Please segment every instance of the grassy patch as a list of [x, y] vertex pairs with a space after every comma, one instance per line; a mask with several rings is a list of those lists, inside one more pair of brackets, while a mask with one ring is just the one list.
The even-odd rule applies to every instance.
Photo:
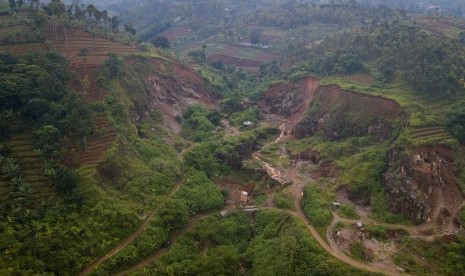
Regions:
[[373, 237], [379, 240], [385, 241], [388, 237], [388, 233], [390, 229], [388, 227], [381, 225], [365, 225], [364, 229], [369, 233], [370, 237]]
[[331, 221], [332, 217], [331, 213], [329, 209], [328, 200], [328, 194], [324, 193], [321, 188], [313, 184], [311, 184], [304, 188], [303, 194], [304, 193], [301, 204], [303, 210], [305, 214], [308, 219], [315, 227], [319, 228], [323, 228], [327, 226]]
[[286, 149], [290, 151], [291, 154], [296, 155], [306, 150], [311, 149], [316, 151], [320, 153], [323, 159], [338, 160], [346, 158], [351, 156], [357, 153], [365, 150], [368, 146], [373, 145], [373, 141], [372, 137], [367, 136], [363, 137], [353, 137], [346, 139], [342, 141], [333, 142], [325, 141], [322, 137], [318, 136], [314, 136], [298, 140], [290, 141], [286, 143]]
[[344, 204], [345, 205], [342, 205], [338, 212], [339, 215], [344, 218], [353, 219], [359, 219], [360, 217], [353, 206]]
[[357, 259], [362, 260], [364, 260], [364, 253], [365, 249], [363, 244], [360, 242], [356, 242], [351, 244], [349, 249], [352, 256]]
[[285, 155], [279, 154], [279, 150], [281, 149], [282, 145], [283, 144], [272, 144], [274, 145], [264, 147], [261, 151], [261, 158], [266, 162], [281, 168], [289, 168], [291, 164], [291, 160], [289, 156], [287, 154]]
[[293, 195], [289, 192], [281, 192], [283, 193], [276, 194], [273, 198], [274, 202], [278, 208], [293, 210], [295, 209], [294, 202], [292, 196]]
[[437, 239], [431, 242], [408, 237], [403, 237], [400, 249], [394, 260], [397, 265], [405, 269], [407, 273], [418, 275], [465, 275], [465, 258], [463, 254], [463, 250], [465, 247], [465, 240], [463, 237], [455, 236], [450, 236], [450, 242], [444, 243], [441, 239]]

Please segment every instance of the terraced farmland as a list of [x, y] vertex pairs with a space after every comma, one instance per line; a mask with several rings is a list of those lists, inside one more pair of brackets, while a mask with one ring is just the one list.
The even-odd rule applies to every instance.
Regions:
[[[94, 36], [88, 32], [78, 28], [62, 28], [56, 31], [50, 28], [47, 28], [43, 31], [48, 42], [61, 53], [70, 60], [70, 68], [78, 77], [81, 80], [87, 77], [89, 84], [87, 91], [83, 91], [82, 85], [76, 83], [72, 85], [84, 98], [88, 102], [100, 102], [105, 96], [107, 91], [103, 88], [98, 86], [95, 77], [95, 71], [102, 65], [108, 54], [111, 52], [121, 56], [129, 53], [133, 53], [137, 51], [136, 47]], [[105, 117], [101, 117], [95, 120], [96, 133], [88, 139], [87, 149], [79, 151], [79, 160], [80, 164], [93, 166], [97, 165], [108, 149], [117, 137], [116, 131]], [[86, 56], [79, 56], [80, 51], [84, 48], [88, 50]]]
[[[22, 175], [24, 180], [29, 183], [32, 189], [32, 197], [35, 201], [47, 199], [55, 196], [54, 189], [48, 184], [43, 176], [42, 171], [43, 162], [40, 159], [34, 150], [33, 146], [33, 140], [30, 134], [23, 133], [13, 135], [5, 144], [11, 149], [10, 157], [20, 166]], [[0, 180], [0, 200], [5, 200], [9, 197], [15, 197], [13, 188], [11, 182], [4, 178]]]
[[97, 120], [95, 127], [97, 131], [94, 135], [89, 138], [87, 146], [87, 150], [80, 153], [79, 159], [79, 163], [93, 166], [98, 164], [101, 159], [114, 141], [116, 140], [117, 136], [116, 130], [111, 126], [107, 119], [101, 118]]
[[75, 66], [72, 68], [73, 72], [77, 74], [81, 80], [85, 78], [89, 81], [89, 86], [86, 92], [78, 81], [70, 84], [76, 91], [82, 95], [87, 102], [97, 102], [103, 99], [106, 94], [106, 90], [98, 86], [96, 80], [94, 71], [99, 67], [95, 65], [87, 65], [85, 66], [81, 65], [79, 66]]
[[412, 140], [419, 140], [434, 139], [434, 140], [439, 142], [447, 139], [451, 139], [453, 138], [451, 135], [444, 127], [440, 126], [434, 126], [430, 127], [423, 127], [412, 129], [410, 132], [409, 138]]
[[40, 32], [36, 32], [32, 27], [22, 22], [21, 17], [15, 17], [8, 15], [0, 16], [0, 52], [9, 52], [13, 54], [19, 54], [24, 53], [30, 51], [44, 51], [48, 49], [48, 48], [44, 42], [42, 42], [42, 38]]
[[[43, 32], [48, 42], [58, 51], [71, 61], [71, 65], [79, 65], [84, 64], [86, 65], [97, 66], [101, 65], [109, 53], [112, 52], [118, 55], [123, 55], [135, 52], [137, 51], [136, 47], [118, 42], [114, 42], [106, 39], [94, 36], [90, 33], [85, 31], [80, 28], [61, 28], [54, 30], [50, 28], [44, 28]], [[87, 49], [87, 53], [86, 56], [79, 56], [81, 49]]]

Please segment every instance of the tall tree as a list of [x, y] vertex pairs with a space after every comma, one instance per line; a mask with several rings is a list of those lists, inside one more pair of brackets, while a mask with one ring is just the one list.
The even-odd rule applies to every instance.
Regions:
[[155, 46], [153, 47], [159, 48], [166, 49], [171, 47], [170, 43], [167, 37], [165, 36], [158, 36], [151, 40], [151, 43]]

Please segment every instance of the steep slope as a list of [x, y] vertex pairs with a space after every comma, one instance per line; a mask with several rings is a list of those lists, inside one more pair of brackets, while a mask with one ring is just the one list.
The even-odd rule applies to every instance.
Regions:
[[156, 111], [163, 113], [163, 124], [175, 134], [179, 134], [181, 130], [182, 116], [183, 112], [191, 105], [198, 104], [205, 106], [210, 109], [214, 107], [218, 102], [220, 95], [217, 91], [210, 86], [210, 83], [197, 73], [191, 66], [182, 64], [176, 60], [159, 57], [150, 58], [138, 57], [128, 58], [126, 63], [127, 69], [130, 74], [125, 79], [124, 86], [131, 91], [135, 100], [134, 103], [133, 114], [134, 120], [139, 121], [147, 117], [152, 113]]
[[44, 42], [41, 32], [33, 27], [33, 23], [28, 21], [27, 13], [22, 14], [18, 14], [14, 16], [8, 14], [0, 15], [0, 52], [9, 52], [13, 54], [19, 54], [28, 52], [43, 51], [47, 50], [49, 48]]
[[460, 225], [457, 218], [463, 202], [465, 198], [460, 188], [457, 178], [457, 170], [451, 149], [445, 146], [439, 145], [435, 146], [418, 148], [407, 150], [394, 149], [389, 152], [388, 158], [389, 166], [388, 170], [384, 175], [383, 184], [387, 193], [388, 205], [391, 211], [402, 214], [416, 223], [421, 224], [426, 232], [439, 233], [453, 233], [460, 229]]
[[383, 141], [389, 138], [392, 134], [395, 120], [401, 115], [401, 110], [399, 104], [392, 100], [343, 90], [337, 86], [333, 85], [320, 86], [315, 93], [314, 100], [304, 120], [298, 124], [295, 131], [295, 135], [300, 138], [318, 133], [330, 140], [339, 140], [351, 137], [370, 135], [374, 137], [379, 141]]
[[302, 119], [313, 99], [318, 86], [318, 80], [310, 77], [307, 77], [298, 82], [283, 81], [270, 87], [267, 91], [261, 94], [260, 103], [260, 108], [264, 113], [276, 115], [286, 118], [286, 122], [283, 126], [283, 134], [287, 136], [292, 134], [295, 128]]
[[[109, 53], [114, 53], [121, 56], [138, 51], [135, 47], [95, 36], [81, 28], [59, 27], [49, 25], [43, 28], [44, 35], [48, 43], [67, 58], [70, 62], [69, 67], [76, 76], [76, 79], [70, 81], [69, 85], [82, 95], [87, 102], [93, 103], [102, 101], [105, 96], [109, 93], [102, 85], [97, 83], [96, 74], [103, 64]], [[95, 122], [95, 127], [97, 131], [89, 138], [87, 148], [75, 147], [76, 151], [79, 152], [79, 160], [81, 165], [96, 165], [100, 160], [117, 136], [114, 128], [104, 114], [100, 114]]]

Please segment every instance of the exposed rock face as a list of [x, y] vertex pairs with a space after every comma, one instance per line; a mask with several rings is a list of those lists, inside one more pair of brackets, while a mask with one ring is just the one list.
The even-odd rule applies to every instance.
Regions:
[[308, 77], [296, 82], [286, 81], [271, 86], [266, 92], [261, 95], [260, 104], [259, 104], [262, 111], [267, 114], [271, 114], [285, 119], [286, 123], [280, 127], [285, 136], [291, 134], [294, 130], [299, 121], [303, 118], [305, 113], [314, 97], [317, 88], [319, 84], [319, 80], [309, 77]]
[[265, 132], [258, 133], [256, 136], [241, 140], [241, 142], [233, 146], [227, 151], [218, 153], [217, 157], [222, 160], [226, 162], [227, 164], [236, 168], [242, 168], [242, 161], [251, 158], [253, 153], [257, 151], [260, 147], [259, 140], [267, 138], [267, 135], [274, 135], [278, 134], [278, 130], [274, 128], [267, 128]]
[[297, 126], [295, 130], [295, 135], [299, 138], [314, 135], [318, 133], [330, 140], [338, 140], [353, 137], [369, 135], [376, 137], [379, 141], [383, 141], [390, 137], [392, 133], [394, 120], [401, 115], [400, 107], [395, 101], [383, 98], [345, 91], [334, 85], [321, 86], [316, 90], [314, 98], [305, 117]]
[[252, 156], [253, 152], [257, 151], [259, 149], [256, 140], [251, 140], [253, 141], [248, 141], [240, 144], [234, 147], [234, 150], [233, 150], [223, 153], [218, 154], [218, 158], [225, 161], [227, 164], [231, 166], [239, 169], [242, 165], [242, 161], [248, 159]]
[[302, 81], [299, 83], [285, 82], [272, 85], [266, 93], [262, 94], [260, 104], [262, 110], [266, 113], [276, 114], [284, 117], [288, 117], [295, 113], [300, 106], [303, 101], [304, 101], [302, 92], [304, 90]]
[[180, 117], [189, 106], [196, 104], [200, 104], [207, 107], [212, 107], [217, 98], [217, 94], [205, 88], [205, 80], [191, 68], [174, 62], [167, 65], [160, 60], [154, 59], [153, 64], [163, 73], [150, 74], [147, 79], [147, 83], [149, 90], [150, 100], [149, 111], [160, 110], [164, 114], [165, 124], [174, 132], [179, 134], [181, 130], [180, 124], [174, 118]]
[[431, 224], [435, 231], [441, 233], [451, 233], [459, 228], [457, 217], [464, 199], [464, 198], [456, 178], [457, 173], [450, 150], [444, 146], [419, 148], [412, 151], [408, 151], [396, 149], [392, 150], [388, 153], [389, 168], [384, 175], [383, 184], [386, 191], [389, 209], [393, 212], [401, 214], [418, 224]]
[[208, 108], [214, 106], [220, 96], [211, 89], [207, 88], [204, 78], [195, 72], [191, 67], [172, 61], [154, 58], [155, 59], [139, 58], [135, 57], [127, 61], [127, 65], [132, 67], [130, 71], [139, 72], [129, 77], [134, 78], [133, 83], [141, 83], [128, 88], [133, 94], [136, 100], [133, 114], [131, 114], [135, 121], [137, 121], [148, 116], [155, 111], [161, 112], [164, 116], [164, 124], [175, 133], [179, 134], [181, 129], [179, 122], [176, 121], [176, 117], [180, 118], [185, 110], [190, 106], [194, 104], [200, 104]]

